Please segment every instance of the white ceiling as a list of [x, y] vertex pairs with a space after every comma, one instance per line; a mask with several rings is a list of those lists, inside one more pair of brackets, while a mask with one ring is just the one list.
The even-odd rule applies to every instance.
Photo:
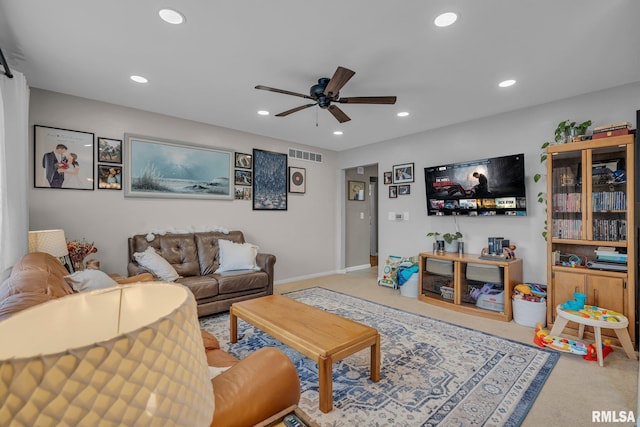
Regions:
[[[338, 151], [602, 89], [640, 81], [640, 1], [636, 0], [429, 0], [325, 0], [321, 2], [294, 0], [118, 0], [98, 1], [76, 0], [0, 0], [0, 45], [12, 69], [25, 73], [29, 86], [117, 104]], [[338, 105], [352, 120], [340, 125], [329, 112], [313, 107], [280, 119], [272, 115], [308, 103], [302, 98], [253, 89], [257, 83], [304, 94], [321, 77], [330, 77], [339, 65], [357, 72], [341, 91], [341, 96], [398, 96], [396, 105]], [[161, 7], [173, 7], [186, 15], [186, 23], [175, 27], [160, 20], [157, 13]], [[459, 22], [445, 29], [433, 26], [434, 17], [447, 10], [459, 13]], [[518, 80], [515, 86], [502, 90], [497, 84], [508, 77]], [[143, 86], [129, 80], [131, 74], [146, 76], [150, 82]], [[398, 111], [410, 111], [410, 117], [397, 118]], [[262, 109], [272, 112], [270, 116], [256, 115]], [[343, 130], [344, 136], [333, 136], [333, 130]]]

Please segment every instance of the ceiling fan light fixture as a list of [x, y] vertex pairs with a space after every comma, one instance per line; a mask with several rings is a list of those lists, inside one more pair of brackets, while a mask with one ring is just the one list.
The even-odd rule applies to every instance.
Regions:
[[508, 79], [503, 81], [498, 84], [499, 87], [504, 88], [512, 86], [516, 83], [516, 80], [512, 79]]
[[144, 77], [137, 75], [131, 75], [130, 78], [133, 81], [137, 83], [148, 83], [148, 79]]
[[270, 114], [269, 111], [263, 110], [259, 110], [257, 113], [260, 115], [265, 116], [269, 115]]
[[401, 112], [398, 112], [397, 115], [399, 117], [405, 117], [409, 116], [410, 113], [405, 111]]
[[457, 21], [458, 17], [457, 13], [451, 12], [447, 12], [441, 14], [435, 18], [434, 23], [436, 26], [441, 27], [446, 27], [451, 25]]
[[158, 13], [162, 20], [170, 24], [176, 25], [181, 24], [185, 22], [185, 17], [179, 12], [175, 10], [171, 9], [161, 9]]

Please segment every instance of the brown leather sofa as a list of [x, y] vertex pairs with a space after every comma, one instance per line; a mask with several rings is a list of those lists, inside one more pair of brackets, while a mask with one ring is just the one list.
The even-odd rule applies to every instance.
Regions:
[[[232, 427], [252, 426], [299, 402], [300, 395], [300, 384], [295, 367], [286, 354], [276, 348], [261, 348], [240, 361], [220, 348], [218, 341], [214, 336], [203, 330], [202, 333], [204, 348], [209, 366], [231, 367], [212, 379], [215, 401], [215, 410], [211, 426]], [[26, 308], [74, 293], [63, 277], [69, 273], [56, 258], [44, 253], [32, 253], [24, 256], [15, 264], [9, 277], [0, 284], [0, 320]], [[149, 277], [139, 276], [132, 278], [121, 279], [128, 283]]]
[[249, 299], [273, 294], [274, 265], [277, 258], [272, 254], [257, 253], [256, 262], [261, 271], [244, 270], [215, 273], [219, 266], [219, 254], [218, 239], [223, 239], [238, 243], [245, 243], [242, 231], [230, 231], [228, 234], [212, 231], [181, 234], [154, 235], [154, 240], [148, 241], [146, 235], [139, 234], [128, 238], [128, 250], [129, 254], [128, 274], [132, 276], [146, 271], [135, 261], [134, 252], [144, 252], [150, 245], [160, 255], [172, 265], [181, 277], [176, 281], [191, 289], [196, 299], [199, 317], [229, 310], [232, 303]]

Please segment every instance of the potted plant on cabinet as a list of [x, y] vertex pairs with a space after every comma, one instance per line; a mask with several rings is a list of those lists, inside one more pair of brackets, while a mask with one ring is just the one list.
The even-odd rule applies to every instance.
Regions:
[[437, 243], [439, 241], [444, 242], [437, 245], [438, 251], [442, 247], [443, 250], [447, 252], [458, 252], [458, 240], [464, 236], [458, 230], [454, 233], [446, 233], [442, 234], [438, 232], [431, 232], [427, 233], [427, 237], [434, 237]]

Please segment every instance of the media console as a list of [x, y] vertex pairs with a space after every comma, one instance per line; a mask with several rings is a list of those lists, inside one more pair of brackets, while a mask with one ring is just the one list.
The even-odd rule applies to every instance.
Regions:
[[[480, 259], [480, 254], [462, 254], [446, 252], [442, 254], [430, 252], [419, 253], [419, 293], [418, 298], [422, 301], [461, 312], [508, 322], [512, 320], [512, 311], [511, 296], [515, 285], [522, 283], [523, 267], [522, 259], [500, 259], [492, 260]], [[496, 290], [504, 290], [503, 297], [504, 302], [502, 307], [490, 303], [477, 305], [477, 296], [486, 284], [492, 284]]]

